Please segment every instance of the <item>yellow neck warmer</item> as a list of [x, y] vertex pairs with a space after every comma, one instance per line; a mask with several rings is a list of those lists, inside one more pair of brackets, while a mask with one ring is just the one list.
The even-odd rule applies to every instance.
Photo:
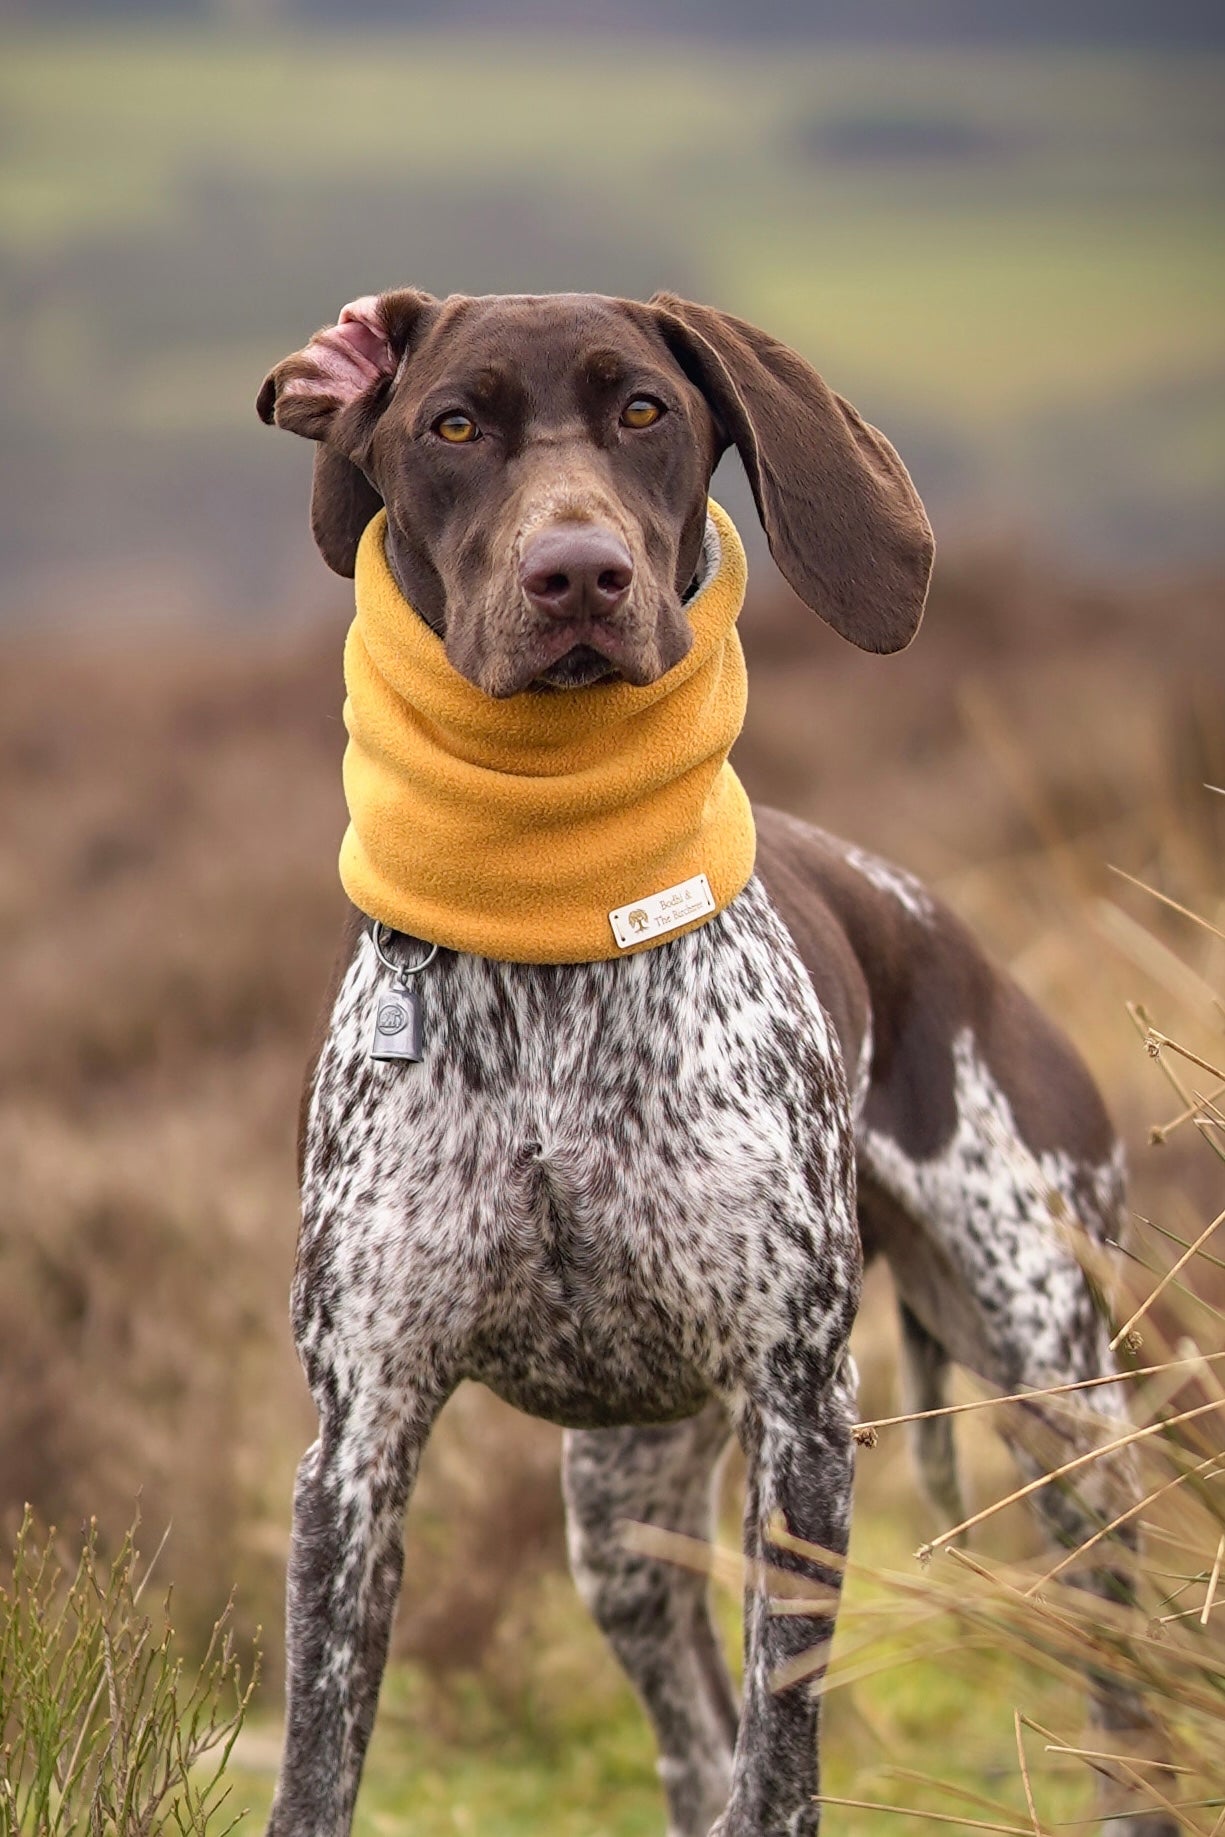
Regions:
[[726, 757], [742, 726], [746, 702], [745, 667], [735, 626], [746, 588], [745, 554], [730, 518], [711, 503], [717, 562], [687, 607], [695, 638], [688, 655], [658, 681], [644, 687], [615, 683], [493, 700], [453, 670], [440, 639], [405, 602], [385, 557], [385, 512], [376, 517], [362, 537], [356, 568], [356, 615], [345, 646], [345, 789], [351, 820], [339, 857], [342, 885], [358, 908], [396, 931], [456, 950], [502, 960], [557, 963], [603, 960], [666, 941], [721, 910], [742, 890], [754, 869], [755, 837], [750, 805]]

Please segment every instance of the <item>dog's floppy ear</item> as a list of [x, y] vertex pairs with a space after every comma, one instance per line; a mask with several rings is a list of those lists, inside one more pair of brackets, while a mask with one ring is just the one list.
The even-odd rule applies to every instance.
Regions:
[[354, 462], [330, 447], [322, 444], [316, 448], [313, 471], [310, 524], [315, 541], [328, 566], [337, 574], [350, 579], [355, 576], [357, 549], [365, 528], [383, 506], [383, 499], [364, 473]]
[[325, 560], [336, 573], [352, 578], [360, 535], [383, 502], [366, 469], [370, 440], [410, 346], [438, 302], [414, 288], [360, 298], [344, 307], [336, 324], [322, 328], [303, 349], [280, 361], [264, 380], [255, 404], [261, 419], [318, 442], [312, 487], [311, 528]]
[[867, 423], [796, 353], [752, 325], [717, 310], [661, 293], [650, 302], [669, 349], [709, 402], [726, 444], [735, 444], [743, 461], [774, 560], [800, 598], [843, 636], [864, 650], [893, 653], [911, 642], [921, 620], [935, 548], [929, 522], [907, 472], [890, 443]]

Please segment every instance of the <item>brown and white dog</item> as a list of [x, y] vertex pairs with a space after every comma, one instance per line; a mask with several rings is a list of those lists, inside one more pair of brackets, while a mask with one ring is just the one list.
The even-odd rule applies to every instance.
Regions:
[[[1115, 1239], [1123, 1207], [1120, 1152], [1092, 1081], [1068, 1044], [937, 900], [904, 871], [787, 816], [758, 809], [758, 869], [743, 894], [701, 928], [623, 960], [564, 965], [508, 963], [442, 950], [422, 980], [429, 1039], [420, 1065], [373, 1065], [366, 1050], [382, 970], [355, 912], [303, 1108], [303, 1219], [292, 1303], [296, 1339], [320, 1414], [320, 1435], [299, 1468], [289, 1580], [287, 1738], [271, 1826], [274, 1837], [340, 1837], [349, 1829], [402, 1573], [401, 1518], [436, 1413], [464, 1378], [566, 1427], [565, 1488], [575, 1580], [643, 1700], [658, 1737], [671, 1837], [809, 1837], [819, 1829], [816, 1667], [806, 1683], [775, 1692], [776, 1671], [830, 1637], [837, 1572], [769, 1544], [774, 1522], [828, 1551], [845, 1552], [849, 1528], [855, 1376], [846, 1351], [865, 1256], [884, 1255], [896, 1282], [916, 1405], [937, 1405], [951, 1360], [1011, 1392], [1111, 1372], [1106, 1330], [1079, 1249]], [[318, 442], [311, 525], [328, 565], [351, 576], [359, 535], [385, 505], [387, 559], [406, 600], [442, 637], [453, 668], [491, 697], [540, 696], [607, 680], [653, 683], [688, 650], [686, 599], [708, 565], [707, 483], [723, 450], [739, 449], [776, 562], [804, 602], [866, 650], [900, 649], [918, 628], [932, 557], [931, 530], [895, 452], [794, 353], [749, 324], [666, 295], [647, 304], [592, 296], [435, 298], [410, 290], [363, 298], [271, 372], [258, 398], [261, 417]], [[736, 1706], [699, 1578], [628, 1551], [618, 1527], [627, 1518], [708, 1537], [718, 1464], [733, 1433], [748, 1456], [745, 1550], [799, 1572], [831, 1608], [818, 1618], [774, 1614], [760, 1576], [748, 1590], [744, 1702]], [[1042, 1488], [1035, 1503], [1059, 1541], [1080, 1541], [1112, 1514], [1126, 1475], [1097, 1471], [1081, 1490]], [[947, 1418], [924, 1425], [919, 1452], [934, 1497], [955, 1516], [956, 1483]], [[1088, 1445], [1121, 1402], [1109, 1386], [1047, 1423], [1062, 1447]], [[1099, 1677], [1096, 1709], [1108, 1729], [1142, 1728], [1144, 1704]], [[1112, 1539], [1084, 1585], [1113, 1600], [1126, 1592], [1126, 1547]], [[1114, 1837], [1171, 1837], [1168, 1818], [1115, 1808]]]

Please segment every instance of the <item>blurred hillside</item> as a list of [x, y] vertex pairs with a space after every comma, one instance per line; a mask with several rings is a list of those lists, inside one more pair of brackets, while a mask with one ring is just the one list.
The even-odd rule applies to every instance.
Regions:
[[[235, 3], [198, 24], [149, 19], [103, 29], [104, 7], [63, 30], [6, 29], [0, 60], [0, 387], [3, 391], [0, 589], [9, 618], [40, 624], [229, 618], [240, 628], [333, 602], [304, 530], [308, 451], [257, 426], [251, 403], [264, 371], [356, 293], [411, 280], [439, 292], [585, 288], [643, 296], [661, 285], [738, 310], [795, 343], [901, 447], [946, 543], [1000, 531], [1097, 571], [1199, 567], [1223, 556], [1219, 503], [1225, 472], [1225, 245], [1220, 234], [1224, 57], [1106, 43], [1143, 36], [1140, 7], [1098, 9], [1095, 47], [850, 44], [818, 8], [804, 42], [565, 33], [496, 34], [479, 6], [462, 11], [467, 31], [328, 32], [291, 24], [312, 8]], [[950, 7], [946, 37], [971, 36], [969, 8]], [[680, 1], [656, 23], [689, 29], [696, 8]], [[1021, 9], [998, 6], [980, 17], [1016, 25]], [[869, 34], [898, 10], [863, 13]]]
[[1223, 44], [1225, 25], [1217, 11], [1194, 0], [921, 0], [813, 0], [607, 0], [475, 0], [9, 0], [17, 16], [114, 18], [151, 17], [264, 24], [291, 19], [314, 19], [341, 29], [355, 21], [385, 24], [498, 26], [551, 23], [672, 33], [701, 31], [706, 37], [784, 36], [796, 42], [835, 38], [853, 42], [886, 39], [1184, 44]]

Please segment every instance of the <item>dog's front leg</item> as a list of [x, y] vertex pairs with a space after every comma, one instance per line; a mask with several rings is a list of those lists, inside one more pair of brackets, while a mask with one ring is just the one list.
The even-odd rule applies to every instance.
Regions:
[[315, 1390], [322, 1399], [320, 1436], [303, 1458], [297, 1476], [287, 1598], [287, 1695], [285, 1743], [268, 1837], [343, 1837], [349, 1832], [362, 1765], [374, 1718], [402, 1570], [402, 1520], [419, 1460], [442, 1395], [347, 1381], [348, 1375], [333, 1370]]
[[[730, 1801], [710, 1837], [814, 1837], [820, 1828], [818, 1741], [821, 1684], [833, 1629], [841, 1581], [841, 1563], [821, 1563], [772, 1542], [778, 1529], [844, 1558], [849, 1536], [853, 1471], [853, 1368], [848, 1361], [815, 1402], [809, 1396], [746, 1404], [738, 1423], [749, 1466], [744, 1541], [750, 1569], [746, 1584], [745, 1619], [746, 1658], [744, 1695]], [[785, 1594], [777, 1572], [795, 1576], [799, 1584]], [[808, 1602], [810, 1611], [786, 1611], [798, 1598]], [[787, 1674], [799, 1671], [799, 1681], [786, 1683]]]

